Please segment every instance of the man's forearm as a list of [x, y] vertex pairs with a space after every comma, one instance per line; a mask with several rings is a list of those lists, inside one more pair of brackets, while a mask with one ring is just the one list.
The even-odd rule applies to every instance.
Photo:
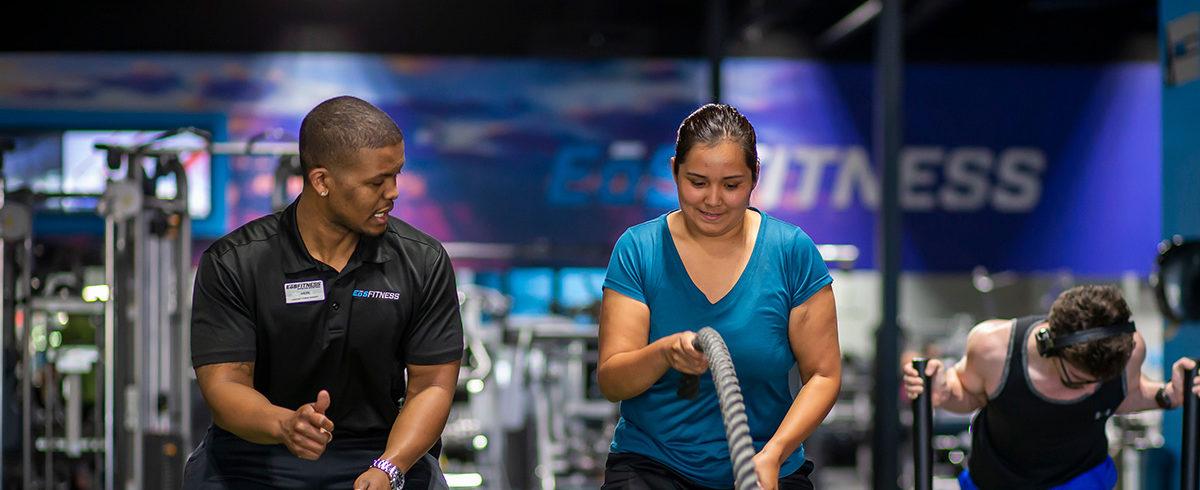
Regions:
[[447, 420], [454, 393], [454, 386], [433, 385], [413, 394], [406, 400], [390, 432], [386, 449], [382, 457], [390, 461], [403, 472], [407, 472], [412, 465], [433, 446], [440, 436]]
[[[1140, 378], [1130, 381], [1126, 398], [1118, 408], [1117, 413], [1124, 414], [1163, 408], [1158, 405], [1156, 397], [1160, 388], [1165, 386], [1164, 382], [1158, 381], [1154, 381], [1143, 375], [1139, 374]], [[1171, 399], [1171, 407], [1180, 405], [1180, 399]]]
[[214, 383], [206, 394], [208, 404], [213, 413], [214, 422], [220, 427], [247, 441], [259, 444], [277, 444], [282, 442], [282, 422], [294, 411], [271, 404], [269, 400], [254, 388], [232, 382]]

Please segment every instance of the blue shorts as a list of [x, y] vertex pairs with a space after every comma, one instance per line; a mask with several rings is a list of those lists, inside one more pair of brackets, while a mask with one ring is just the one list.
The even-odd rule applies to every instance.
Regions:
[[[1050, 490], [1112, 490], [1116, 485], [1118, 477], [1114, 461], [1109, 457], [1104, 462], [1090, 469], [1061, 485], [1055, 486]], [[962, 490], [979, 490], [979, 487], [971, 479], [968, 471], [964, 470], [957, 477]]]

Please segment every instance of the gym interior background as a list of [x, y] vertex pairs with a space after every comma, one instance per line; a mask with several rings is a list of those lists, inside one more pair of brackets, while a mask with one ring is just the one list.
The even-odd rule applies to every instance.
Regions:
[[[294, 144], [302, 115], [325, 98], [351, 93], [388, 111], [406, 134], [407, 161], [394, 214], [446, 243], [459, 278], [469, 351], [445, 438], [443, 465], [454, 486], [494, 488], [597, 488], [617, 410], [595, 388], [596, 318], [607, 256], [622, 230], [677, 206], [668, 163], [678, 121], [703, 102], [717, 100], [737, 106], [756, 126], [763, 171], [752, 204], [809, 232], [833, 270], [845, 371], [842, 394], [832, 413], [807, 444], [818, 488], [909, 488], [913, 485], [908, 407], [897, 397], [900, 352], [958, 357], [966, 331], [979, 320], [1044, 312], [1057, 293], [1079, 283], [1119, 285], [1149, 346], [1145, 369], [1159, 380], [1172, 359], [1200, 351], [1197, 322], [1165, 315], [1155, 296], [1160, 242], [1200, 239], [1200, 47], [1200, 7], [1181, 0], [908, 0], [797, 0], [613, 2], [393, 2], [354, 0], [339, 3], [263, 1], [111, 6], [97, 2], [37, 14], [47, 19], [37, 32], [5, 31], [0, 56], [0, 136], [9, 143], [3, 154], [3, 269], [2, 488], [167, 488], [176, 484], [182, 461], [209, 420], [186, 356], [186, 310], [197, 255], [216, 237], [288, 203], [299, 191]], [[1179, 472], [1180, 414], [1176, 411], [1116, 417], [1109, 434], [1123, 489], [1174, 488]], [[935, 486], [948, 489], [969, 445], [968, 418], [935, 413]], [[192, 128], [153, 143], [154, 177], [135, 182], [121, 153], [179, 128]], [[117, 291], [143, 298], [134, 311], [109, 299]]]

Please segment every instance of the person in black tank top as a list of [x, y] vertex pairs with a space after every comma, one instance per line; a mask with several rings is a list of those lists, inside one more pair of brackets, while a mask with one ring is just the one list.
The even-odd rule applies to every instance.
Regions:
[[1025, 317], [1014, 321], [1008, 358], [1009, 366], [998, 391], [975, 416], [972, 422], [972, 450], [970, 458], [970, 473], [974, 480], [1001, 483], [1004, 488], [1034, 488], [1043, 484], [1060, 484], [1069, 481], [1082, 469], [1094, 468], [1107, 458], [1106, 422], [1125, 398], [1125, 379], [1120, 377], [1103, 382], [1092, 394], [1065, 401], [1047, 398], [1035, 390], [1026, 374], [1027, 369], [1026, 346], [1033, 326], [1044, 324], [1042, 317]]
[[[969, 332], [964, 358], [945, 370], [939, 360], [930, 360], [926, 373], [932, 377], [932, 404], [958, 414], [978, 411], [971, 422], [972, 448], [965, 471], [959, 479], [963, 489], [1112, 489], [1116, 481], [1115, 467], [1109, 459], [1105, 425], [1111, 415], [1151, 409], [1170, 409], [1182, 404], [1182, 373], [1195, 365], [1190, 359], [1180, 359], [1174, 364], [1172, 382], [1154, 382], [1140, 373], [1146, 347], [1130, 321], [1130, 310], [1116, 287], [1090, 285], [1073, 288], [1060, 294], [1047, 317], [1030, 316], [1011, 320], [990, 320], [980, 323]], [[905, 390], [911, 400], [923, 392], [923, 383], [913, 367], [904, 365]]]

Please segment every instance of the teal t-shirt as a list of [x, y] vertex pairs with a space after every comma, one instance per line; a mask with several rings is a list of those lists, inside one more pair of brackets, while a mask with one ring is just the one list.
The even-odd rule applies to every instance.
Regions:
[[[713, 305], [689, 278], [670, 235], [665, 215], [630, 228], [616, 241], [603, 286], [648, 305], [650, 313], [649, 343], [675, 333], [712, 326], [726, 341], [744, 394], [751, 436], [758, 451], [774, 434], [794, 400], [788, 374], [797, 363], [788, 343], [788, 318], [791, 310], [833, 281], [812, 239], [802, 229], [764, 214], [749, 262], [733, 288]], [[664, 464], [703, 486], [722, 488], [733, 486], [733, 473], [719, 405], [710, 373], [702, 376], [697, 398], [683, 399], [676, 395], [681, 373], [671, 369], [644, 393], [620, 403], [620, 416], [610, 451], [640, 454]], [[794, 473], [804, 461], [803, 445], [781, 465], [781, 477]]]

